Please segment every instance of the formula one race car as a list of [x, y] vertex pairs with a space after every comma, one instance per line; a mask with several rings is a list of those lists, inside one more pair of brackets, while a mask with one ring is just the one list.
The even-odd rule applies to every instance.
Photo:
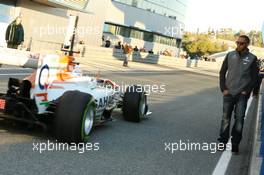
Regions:
[[122, 92], [118, 85], [114, 82], [108, 79], [104, 79], [87, 76], [83, 76], [80, 70], [76, 68], [79, 63], [74, 62], [73, 52], [75, 33], [74, 31], [77, 26], [78, 17], [71, 16], [72, 20], [68, 39], [65, 41], [70, 41], [68, 46], [61, 48], [65, 53], [60, 56], [56, 54], [43, 55], [11, 49], [4, 48], [0, 48], [0, 64], [12, 65], [36, 69], [37, 70], [28, 77], [22, 80], [10, 78], [8, 84], [8, 91], [4, 94], [0, 92], [0, 117], [25, 122], [31, 124], [37, 124], [45, 127], [50, 124], [52, 125], [57, 139], [62, 142], [82, 142], [86, 140], [93, 127], [101, 124], [107, 121], [111, 121], [113, 110], [120, 108], [123, 112], [123, 116], [125, 120], [139, 123], [141, 119], [149, 114], [147, 102], [147, 97], [143, 87], [138, 85], [128, 86], [125, 92]]
[[8, 84], [8, 89], [6, 94], [0, 93], [0, 110], [3, 114], [0, 117], [6, 118], [33, 124], [38, 124], [44, 126], [48, 124], [53, 124], [55, 133], [57, 139], [64, 142], [82, 142], [86, 140], [93, 126], [95, 126], [111, 120], [111, 114], [114, 109], [121, 108], [123, 112], [124, 119], [128, 121], [139, 122], [142, 118], [148, 114], [147, 97], [142, 86], [128, 86], [125, 93], [122, 93], [118, 85], [109, 79], [99, 79], [94, 77], [82, 76], [80, 71], [76, 71], [76, 64], [73, 60], [73, 56], [63, 56], [53, 55], [37, 56], [26, 52], [9, 49], [0, 49], [0, 63], [32, 68], [37, 68], [36, 72], [23, 80], [10, 78]]

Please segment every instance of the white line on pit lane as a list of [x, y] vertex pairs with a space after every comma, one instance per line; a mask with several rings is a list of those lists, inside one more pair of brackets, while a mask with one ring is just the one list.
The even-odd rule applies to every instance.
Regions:
[[[130, 71], [100, 71], [101, 74], [114, 73], [130, 74], [146, 74], [161, 73], [170, 73], [170, 71], [139, 71], [135, 70], [134, 72]], [[93, 73], [93, 74], [99, 72], [97, 71], [87, 71], [89, 75], [90, 74]]]
[[2, 74], [0, 72], [0, 76], [23, 76], [33, 74], [31, 73], [16, 73]]
[[[225, 175], [226, 171], [232, 156], [232, 154], [230, 150], [227, 150], [223, 152], [212, 174], [213, 175]], [[246, 111], [245, 116], [247, 116], [249, 108], [251, 105], [253, 97], [251, 96], [249, 100], [248, 99], [248, 103]], [[231, 144], [231, 140], [229, 138], [228, 144]]]
[[21, 67], [17, 67], [16, 66], [12, 67], [1, 67], [0, 70], [13, 70], [26, 69], [30, 69], [32, 68], [28, 68], [24, 67], [26, 68]]

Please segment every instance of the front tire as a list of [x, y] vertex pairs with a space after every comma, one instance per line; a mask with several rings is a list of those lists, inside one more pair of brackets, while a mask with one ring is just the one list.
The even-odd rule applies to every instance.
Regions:
[[143, 88], [144, 87], [135, 85], [127, 88], [123, 99], [123, 109], [122, 107], [124, 119], [127, 121], [136, 122], [140, 122], [146, 113], [146, 112], [148, 109], [147, 102], [147, 98]]
[[59, 98], [59, 102], [55, 114], [55, 134], [57, 139], [62, 142], [75, 143], [83, 142], [87, 140], [90, 133], [92, 129], [96, 110], [95, 103], [93, 97], [89, 94], [78, 91], [67, 91]]

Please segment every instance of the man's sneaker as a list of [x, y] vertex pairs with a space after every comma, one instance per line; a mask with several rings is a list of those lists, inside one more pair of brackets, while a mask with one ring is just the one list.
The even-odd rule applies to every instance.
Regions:
[[237, 145], [232, 145], [232, 154], [234, 155], [238, 155], [239, 153], [239, 146]]

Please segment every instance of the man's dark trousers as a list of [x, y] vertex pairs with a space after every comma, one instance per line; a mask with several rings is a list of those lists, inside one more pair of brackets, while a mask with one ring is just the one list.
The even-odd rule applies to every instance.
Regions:
[[229, 95], [223, 97], [223, 114], [220, 132], [220, 136], [219, 141], [226, 144], [228, 142], [230, 129], [230, 125], [232, 114], [233, 110], [234, 111], [234, 115], [235, 121], [232, 130], [231, 134], [232, 138], [231, 143], [232, 141], [232, 145], [239, 145], [240, 142], [242, 138], [242, 134], [246, 109], [247, 107], [247, 103], [249, 96], [240, 94], [235, 96]]
[[8, 43], [7, 46], [8, 48], [17, 49], [18, 49], [18, 44]]

